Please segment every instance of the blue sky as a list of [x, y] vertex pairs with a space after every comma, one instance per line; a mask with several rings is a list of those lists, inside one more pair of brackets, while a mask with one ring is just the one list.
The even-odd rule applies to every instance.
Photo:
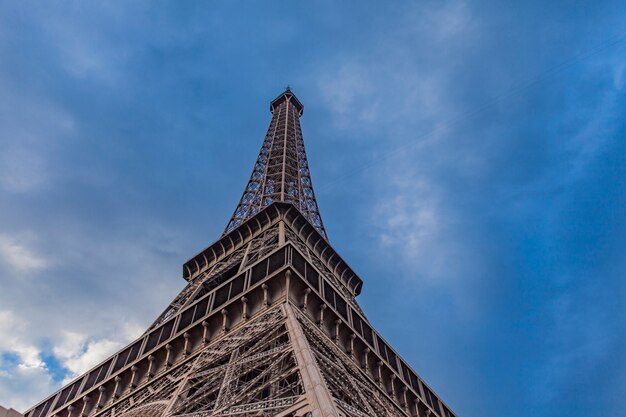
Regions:
[[306, 106], [302, 124], [317, 197], [331, 243], [366, 281], [360, 301], [372, 323], [461, 417], [618, 416], [626, 407], [626, 118], [626, 9], [621, 2], [460, 1], [384, 2], [100, 2], [6, 2], [0, 6], [0, 403], [22, 411], [139, 334], [182, 287], [181, 264], [216, 239], [223, 230], [244, 187], [269, 122], [268, 104], [288, 83]]

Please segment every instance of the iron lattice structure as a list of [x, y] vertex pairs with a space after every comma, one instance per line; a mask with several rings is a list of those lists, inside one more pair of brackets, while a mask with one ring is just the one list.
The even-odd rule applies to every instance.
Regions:
[[255, 215], [265, 207], [276, 201], [293, 203], [307, 219], [315, 226], [319, 233], [326, 237], [326, 234], [315, 197], [313, 189], [299, 120], [303, 113], [303, 106], [292, 92], [288, 89], [271, 103], [270, 108], [272, 119], [251, 175], [242, 197], [224, 233], [228, 233], [247, 219]]
[[26, 417], [208, 417], [212, 416], [301, 417], [451, 417], [456, 416], [371, 326], [356, 300], [363, 282], [328, 243], [311, 186], [299, 123], [302, 105], [289, 90], [272, 102], [272, 122], [248, 186], [225, 232], [220, 239], [185, 263], [183, 269], [186, 286], [141, 337], [73, 381], [26, 412]]

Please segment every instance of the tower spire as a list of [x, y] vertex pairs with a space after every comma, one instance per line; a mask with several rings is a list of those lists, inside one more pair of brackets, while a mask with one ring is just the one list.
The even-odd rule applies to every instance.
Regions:
[[267, 133], [247, 185], [234, 213], [225, 230], [224, 234], [228, 233], [267, 206], [276, 201], [292, 203], [311, 223], [323, 237], [327, 238], [313, 190], [303, 139], [300, 122], [304, 107], [288, 86], [285, 91], [270, 103], [270, 110], [272, 117]]

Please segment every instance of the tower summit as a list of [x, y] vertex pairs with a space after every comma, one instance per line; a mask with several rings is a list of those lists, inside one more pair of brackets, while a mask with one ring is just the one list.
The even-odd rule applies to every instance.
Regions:
[[[218, 240], [186, 262], [183, 267], [183, 276], [187, 284], [142, 336], [71, 382], [26, 412], [26, 417], [208, 417], [213, 416], [276, 417], [455, 417], [449, 408], [370, 324], [356, 300], [363, 282], [328, 243], [313, 191], [299, 121], [304, 107], [288, 88], [270, 104], [272, 120], [245, 191], [224, 233]], [[409, 323], [410, 331], [417, 331], [417, 324]]]
[[292, 203], [310, 221], [320, 234], [326, 238], [326, 234], [315, 197], [312, 186], [300, 123], [300, 118], [303, 113], [304, 107], [289, 88], [270, 103], [270, 111], [272, 115], [272, 119], [251, 175], [240, 201], [224, 233], [228, 233], [244, 221], [252, 217], [265, 207], [276, 201]]

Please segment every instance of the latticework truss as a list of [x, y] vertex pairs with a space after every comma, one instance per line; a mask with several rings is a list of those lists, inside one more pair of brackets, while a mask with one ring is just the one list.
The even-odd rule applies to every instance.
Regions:
[[284, 321], [284, 315], [280, 309], [276, 309], [270, 314], [245, 327], [218, 349], [210, 349], [199, 356], [185, 381], [180, 394], [173, 405], [172, 414], [176, 416], [231, 415], [244, 415], [269, 416], [294, 404], [304, 392], [293, 351]]
[[235, 415], [244, 416], [271, 416], [291, 406], [303, 395], [304, 391], [285, 324], [285, 317], [282, 308], [275, 308], [237, 331], [227, 335], [205, 349], [194, 359], [139, 389], [103, 413], [101, 417], [149, 415], [153, 417], [166, 416], [190, 417]]
[[252, 217], [265, 207], [276, 201], [293, 203], [314, 226], [322, 236], [327, 237], [312, 186], [311, 178], [299, 119], [303, 112], [303, 107], [291, 91], [287, 90], [271, 103], [272, 119], [251, 175], [242, 197], [224, 233], [228, 233], [238, 226], [247, 219]]
[[299, 322], [302, 326], [318, 366], [334, 400], [346, 416], [361, 417], [387, 416], [392, 417], [406, 417], [410, 415], [402, 410], [382, 392], [381, 388], [375, 385], [354, 362], [345, 357], [345, 352], [343, 352], [327, 338], [320, 329], [312, 324], [302, 313], [298, 313]]

